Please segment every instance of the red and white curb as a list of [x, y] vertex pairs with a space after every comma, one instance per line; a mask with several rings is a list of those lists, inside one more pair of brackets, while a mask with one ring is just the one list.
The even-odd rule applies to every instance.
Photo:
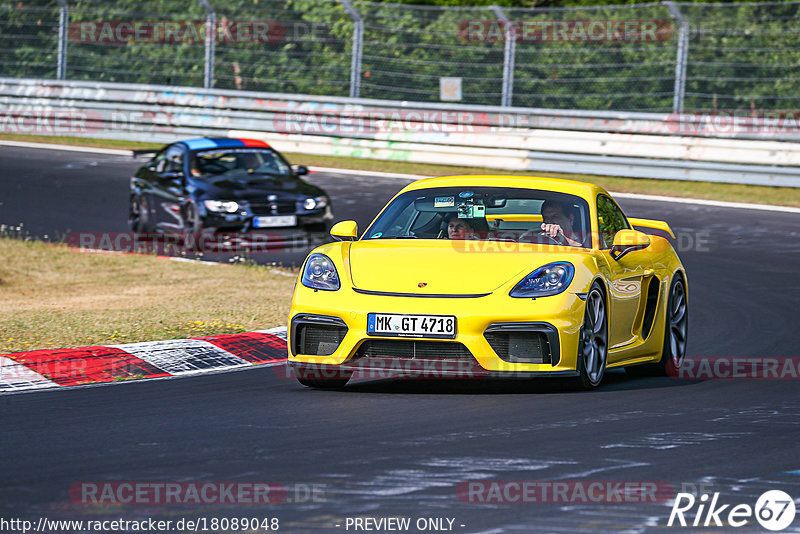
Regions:
[[48, 349], [0, 355], [0, 394], [20, 391], [153, 378], [173, 377], [246, 368], [255, 365], [282, 365], [287, 359], [286, 327], [267, 330], [236, 334], [226, 334], [185, 339], [66, 349]]

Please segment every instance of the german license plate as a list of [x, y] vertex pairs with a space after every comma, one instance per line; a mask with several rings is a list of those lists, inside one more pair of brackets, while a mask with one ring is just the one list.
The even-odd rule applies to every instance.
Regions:
[[269, 216], [255, 217], [253, 221], [253, 227], [256, 228], [281, 227], [297, 226], [297, 217], [294, 215], [286, 215], [284, 216]]
[[456, 316], [426, 315], [398, 314], [368, 313], [368, 320], [367, 331], [368, 335], [415, 337], [446, 338], [455, 338], [456, 332]]

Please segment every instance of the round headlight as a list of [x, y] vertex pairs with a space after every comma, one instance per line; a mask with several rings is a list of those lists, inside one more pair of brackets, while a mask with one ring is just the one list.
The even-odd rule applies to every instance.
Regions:
[[309, 258], [303, 271], [302, 282], [303, 285], [312, 289], [334, 291], [340, 289], [340, 283], [336, 269], [332, 261], [325, 254], [314, 253]]

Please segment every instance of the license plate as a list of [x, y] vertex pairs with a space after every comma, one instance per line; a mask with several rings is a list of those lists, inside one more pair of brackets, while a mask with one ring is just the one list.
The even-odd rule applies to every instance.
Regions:
[[368, 313], [367, 334], [372, 335], [410, 337], [455, 338], [456, 333], [456, 316], [426, 315], [396, 314]]
[[286, 215], [284, 216], [271, 216], [255, 217], [253, 220], [253, 227], [256, 228], [279, 227], [297, 226], [297, 217], [294, 215]]

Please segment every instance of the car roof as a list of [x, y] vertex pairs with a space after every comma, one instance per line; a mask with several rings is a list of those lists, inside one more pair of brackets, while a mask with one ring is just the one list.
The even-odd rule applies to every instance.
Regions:
[[190, 150], [200, 150], [218, 148], [239, 148], [244, 147], [271, 148], [268, 144], [261, 140], [240, 138], [209, 138], [195, 138], [178, 142], [185, 145]]
[[606, 190], [600, 186], [590, 183], [564, 179], [547, 177], [503, 175], [457, 175], [422, 179], [413, 182], [404, 188], [402, 192], [438, 187], [510, 187], [542, 190], [559, 192], [579, 196], [589, 201], [593, 200], [599, 193], [609, 194]]

